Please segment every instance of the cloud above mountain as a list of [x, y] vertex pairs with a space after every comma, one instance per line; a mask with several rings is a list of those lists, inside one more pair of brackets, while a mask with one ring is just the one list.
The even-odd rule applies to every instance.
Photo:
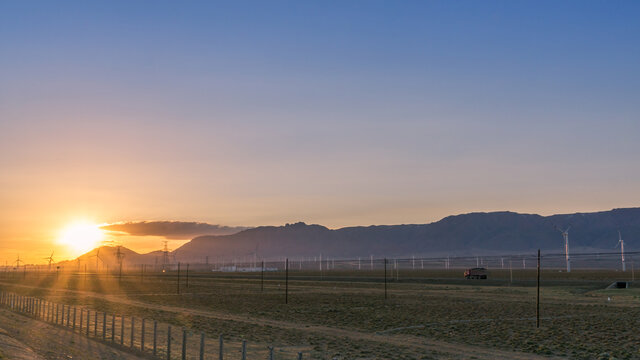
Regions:
[[129, 222], [123, 222], [110, 224], [101, 226], [101, 229], [111, 232], [111, 235], [152, 236], [161, 236], [170, 239], [188, 239], [202, 235], [230, 235], [249, 228], [247, 227], [233, 227], [197, 222], [169, 221], [133, 221]]

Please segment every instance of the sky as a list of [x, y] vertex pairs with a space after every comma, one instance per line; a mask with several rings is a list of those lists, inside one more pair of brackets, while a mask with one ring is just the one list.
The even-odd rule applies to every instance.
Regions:
[[[544, 215], [640, 206], [640, 21], [639, 1], [195, 1], [40, 1], [4, 0], [0, 6], [0, 261], [13, 261], [18, 253], [27, 262], [39, 263], [54, 250], [61, 259], [77, 256], [79, 251], [60, 243], [61, 233], [74, 223], [107, 224], [146, 221], [204, 223], [229, 227], [273, 225], [302, 221], [331, 227], [378, 224], [429, 223], [451, 214], [505, 210]], [[139, 252], [161, 248], [162, 233], [147, 235], [120, 234], [117, 241]]]

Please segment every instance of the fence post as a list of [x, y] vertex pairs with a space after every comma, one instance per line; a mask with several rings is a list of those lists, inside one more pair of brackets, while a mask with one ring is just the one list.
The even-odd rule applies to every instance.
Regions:
[[96, 337], [97, 339], [98, 319], [98, 311], [95, 311], [94, 316], [94, 337]]
[[73, 329], [75, 332], [76, 326], [76, 313], [77, 309], [74, 305], [73, 312]]
[[223, 335], [220, 335], [219, 338], [219, 360], [223, 360], [224, 354], [224, 344]]
[[171, 327], [169, 324], [167, 331], [167, 360], [170, 360], [171, 358]]
[[107, 316], [106, 312], [103, 312], [103, 318], [102, 335], [103, 341], [106, 341], [106, 324]]
[[124, 328], [125, 316], [123, 315], [121, 315], [121, 336], [120, 343], [123, 347], [124, 343]]
[[144, 345], [145, 339], [145, 318], [142, 318], [141, 329], [141, 351], [144, 352], [145, 348], [145, 343]]
[[182, 349], [181, 358], [182, 360], [186, 360], [186, 352], [187, 334], [187, 330], [183, 328], [182, 331]]
[[55, 318], [55, 323], [57, 326], [59, 319], [59, 304], [56, 303]]
[[87, 321], [86, 332], [86, 336], [88, 337], [90, 333], [90, 309], [87, 309]]
[[288, 304], [288, 281], [289, 263], [288, 258], [286, 258], [285, 267], [285, 304]]
[[203, 332], [201, 332], [200, 337], [200, 347], [199, 356], [199, 360], [204, 360], [204, 356], [205, 340], [205, 333]]
[[268, 347], [269, 351], [269, 360], [274, 360], [274, 348], [271, 346]]
[[135, 326], [135, 317], [132, 316], [131, 319], [131, 348], [135, 347], [134, 346], [134, 342]]
[[302, 352], [298, 352], [297, 358], [298, 360], [302, 360], [303, 356]]
[[154, 320], [153, 331], [153, 356], [156, 356], [157, 348], [157, 322], [158, 321]]
[[116, 315], [114, 314], [112, 314], [111, 331], [111, 342], [114, 343], [115, 341], [115, 319]]
[[242, 360], [246, 360], [246, 340], [242, 340], [242, 353], [241, 358]]
[[69, 327], [70, 325], [70, 318], [71, 310], [71, 306], [69, 306], [71, 305], [67, 306], [67, 321], [66, 326]]

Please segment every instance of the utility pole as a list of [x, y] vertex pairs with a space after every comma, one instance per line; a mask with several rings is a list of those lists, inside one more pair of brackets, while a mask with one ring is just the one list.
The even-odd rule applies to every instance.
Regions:
[[285, 264], [285, 304], [288, 304], [288, 278], [289, 262], [287, 257]]

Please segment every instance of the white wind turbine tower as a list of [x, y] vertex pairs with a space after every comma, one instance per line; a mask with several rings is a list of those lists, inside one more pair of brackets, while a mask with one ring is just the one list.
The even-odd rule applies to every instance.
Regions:
[[51, 266], [52, 262], [54, 262], [53, 256], [54, 252], [52, 251], [51, 255], [48, 257], [43, 259], [48, 260], [48, 267], [49, 271], [51, 270]]
[[621, 234], [619, 230], [618, 229], [619, 236], [619, 240], [617, 245], [615, 246], [617, 247], [619, 245], [621, 249], [621, 253], [622, 271], [625, 272], [626, 270], [625, 264], [624, 247], [624, 242], [622, 238], [621, 239]]
[[567, 272], [571, 271], [570, 259], [569, 252], [569, 239], [568, 241], [569, 235], [569, 230], [571, 226], [567, 227], [567, 229], [566, 230], [562, 230], [556, 226], [556, 228], [562, 235], [564, 239], [565, 243], [565, 248], [566, 262]]

